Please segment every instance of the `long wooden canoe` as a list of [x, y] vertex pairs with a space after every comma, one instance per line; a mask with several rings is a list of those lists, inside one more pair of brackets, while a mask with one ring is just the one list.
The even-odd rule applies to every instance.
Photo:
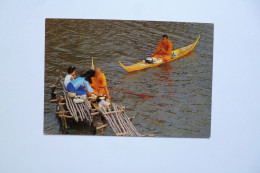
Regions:
[[[187, 46], [183, 47], [179, 49], [174, 50], [171, 52], [175, 55], [172, 59], [171, 58], [169, 62], [176, 60], [183, 57], [184, 56], [189, 53], [194, 49], [198, 42], [200, 37], [200, 35], [199, 35], [196, 41], [193, 43]], [[124, 66], [119, 60], [120, 65], [128, 72], [131, 72], [139, 70], [143, 70], [143, 69], [155, 67], [165, 63], [167, 62], [163, 62], [152, 64], [146, 64], [141, 61], [141, 62], [128, 66]]]

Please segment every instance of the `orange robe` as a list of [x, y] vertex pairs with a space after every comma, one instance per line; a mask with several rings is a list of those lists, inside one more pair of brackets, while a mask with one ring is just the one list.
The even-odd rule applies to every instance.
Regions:
[[[172, 47], [172, 42], [169, 40], [168, 39], [166, 43], [165, 43], [162, 41], [160, 41], [157, 47], [157, 48], [154, 53], [155, 54], [154, 57], [158, 59], [158, 58], [162, 58], [164, 62], [165, 61], [167, 62], [171, 59], [173, 46]], [[159, 50], [163, 49], [167, 52], [163, 52]]]
[[106, 94], [104, 87], [108, 86], [107, 85], [106, 78], [104, 74], [105, 73], [101, 73], [97, 76], [95, 76], [91, 78], [92, 80], [92, 84], [90, 84], [90, 85], [94, 91], [95, 91], [103, 95], [107, 95]]

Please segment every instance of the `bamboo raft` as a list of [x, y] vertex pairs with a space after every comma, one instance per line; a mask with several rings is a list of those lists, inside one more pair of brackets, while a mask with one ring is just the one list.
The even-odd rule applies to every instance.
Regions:
[[[86, 99], [81, 103], [75, 103], [73, 99], [68, 96], [68, 92], [66, 89], [62, 80], [62, 76], [59, 76], [58, 80], [49, 88], [53, 89], [51, 94], [52, 96], [51, 102], [57, 103], [57, 111], [56, 113], [59, 118], [61, 118], [61, 123], [64, 130], [68, 129], [67, 119], [72, 119], [76, 122], [85, 122], [96, 129], [96, 134], [103, 135], [103, 130], [109, 125], [117, 137], [118, 136], [142, 136], [133, 125], [132, 121], [135, 117], [129, 118], [128, 117], [124, 109], [124, 108], [112, 102], [111, 107], [107, 106], [107, 107], [102, 106], [90, 101], [91, 100]], [[56, 92], [55, 89], [60, 89], [60, 92]], [[81, 96], [76, 96], [77, 99]]]

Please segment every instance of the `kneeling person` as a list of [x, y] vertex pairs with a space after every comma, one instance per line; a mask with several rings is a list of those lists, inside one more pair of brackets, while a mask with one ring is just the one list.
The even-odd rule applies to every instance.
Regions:
[[160, 41], [157, 47], [157, 48], [153, 54], [151, 54], [151, 58], [152, 57], [158, 58], [156, 59], [162, 58], [164, 62], [168, 62], [171, 58], [173, 48], [172, 43], [168, 38], [167, 34], [162, 36], [162, 41]]
[[90, 85], [90, 83], [92, 83], [91, 77], [95, 76], [95, 71], [91, 70], [88, 71], [79, 77], [70, 82], [67, 86], [67, 91], [71, 92], [75, 92], [78, 95], [87, 95], [88, 93], [93, 94], [100, 96], [100, 94], [99, 93], [94, 91]]

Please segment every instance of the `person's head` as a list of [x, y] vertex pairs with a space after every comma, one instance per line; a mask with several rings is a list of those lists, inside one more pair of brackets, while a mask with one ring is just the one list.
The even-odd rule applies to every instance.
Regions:
[[162, 41], [165, 42], [168, 40], [168, 36], [167, 35], [163, 35], [162, 37]]
[[95, 75], [99, 75], [101, 72], [101, 68], [100, 67], [96, 67], [95, 70]]
[[89, 70], [87, 71], [80, 76], [83, 77], [84, 77], [86, 81], [89, 81], [87, 82], [92, 83], [91, 77], [94, 77], [95, 75], [95, 71], [93, 70]]
[[67, 74], [75, 75], [76, 71], [76, 67], [72, 66], [69, 67], [67, 72], [69, 73]]

